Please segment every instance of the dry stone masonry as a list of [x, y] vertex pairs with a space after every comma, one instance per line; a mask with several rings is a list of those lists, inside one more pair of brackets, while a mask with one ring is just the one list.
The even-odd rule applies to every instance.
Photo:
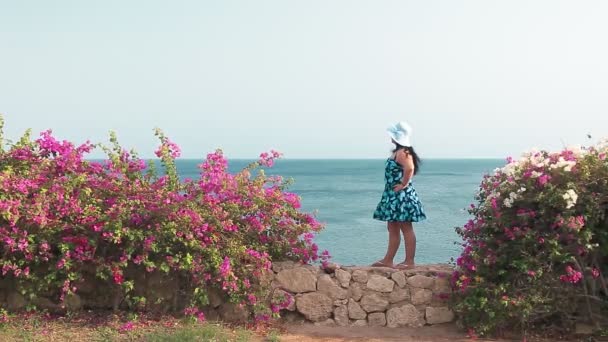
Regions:
[[[417, 327], [429, 324], [439, 324], [454, 321], [454, 314], [449, 309], [446, 301], [451, 291], [448, 279], [453, 270], [447, 265], [423, 265], [410, 270], [399, 270], [388, 268], [356, 267], [345, 267], [334, 264], [324, 268], [287, 262], [274, 262], [273, 272], [265, 277], [263, 283], [272, 287], [270, 299], [276, 303], [292, 298], [289, 305], [280, 314], [286, 322], [312, 322], [319, 325], [395, 327], [407, 326]], [[164, 312], [182, 312], [189, 299], [179, 296], [177, 282], [155, 271], [138, 280], [138, 291], [143, 291], [149, 296], [165, 299], [162, 303], [149, 309]], [[67, 297], [65, 303], [68, 310], [126, 308], [124, 298], [115, 295], [106, 288], [92, 286], [95, 278], [87, 279], [80, 286], [78, 292]], [[209, 320], [219, 320], [231, 322], [245, 322], [252, 319], [252, 313], [235, 304], [230, 303], [218, 291], [209, 290], [209, 305], [202, 309]], [[0, 306], [12, 310], [24, 309], [29, 303], [6, 279], [0, 279]], [[60, 304], [40, 295], [31, 302], [39, 308], [54, 311], [62, 311]]]
[[301, 266], [291, 262], [277, 262], [273, 268], [275, 278], [273, 284], [275, 294], [293, 296], [295, 304], [284, 310], [284, 315], [293, 321], [299, 316], [302, 320], [311, 321], [319, 325], [395, 327], [419, 327], [425, 325], [447, 323], [454, 320], [454, 313], [448, 308], [447, 299], [452, 291], [448, 280], [453, 270], [447, 265], [426, 265], [406, 270], [370, 267], [346, 267], [333, 264], [324, 269], [317, 267]]

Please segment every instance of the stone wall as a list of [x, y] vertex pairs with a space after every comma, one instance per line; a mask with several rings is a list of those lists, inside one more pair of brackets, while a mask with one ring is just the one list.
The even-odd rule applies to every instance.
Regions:
[[[263, 282], [272, 286], [271, 296], [274, 302], [284, 302], [286, 298], [291, 298], [291, 303], [280, 315], [287, 321], [310, 321], [318, 324], [348, 326], [386, 326], [390, 327], [409, 326], [413, 327], [450, 322], [455, 317], [447, 307], [447, 299], [451, 291], [448, 280], [452, 270], [448, 265], [426, 265], [403, 271], [389, 268], [355, 267], [342, 267], [334, 264], [324, 269], [318, 266], [302, 265], [291, 262], [274, 262], [273, 271]], [[92, 310], [129, 309], [121, 294], [114, 290], [113, 285], [99, 281], [91, 274], [78, 281], [78, 293], [66, 297], [65, 308], [61, 307], [55, 297], [42, 294], [30, 302], [40, 309], [56, 311], [88, 309]], [[150, 299], [144, 310], [181, 313], [189, 302], [181, 288], [183, 284], [178, 279], [157, 272], [149, 273], [134, 271], [132, 275], [136, 285], [135, 295], [145, 295]], [[210, 305], [202, 309], [208, 319], [232, 322], [245, 322], [252, 319], [252, 314], [235, 304], [230, 303], [217, 291], [209, 289]], [[13, 311], [24, 309], [29, 302], [18, 293], [10, 280], [0, 278], [0, 307]], [[163, 301], [157, 303], [154, 298]]]
[[389, 268], [365, 267], [342, 267], [334, 264], [325, 269], [306, 265], [297, 265], [291, 262], [278, 262], [273, 265], [274, 277], [272, 285], [275, 297], [292, 297], [293, 301], [282, 315], [288, 320], [305, 320], [324, 325], [355, 326], [419, 327], [428, 324], [439, 324], [454, 321], [454, 314], [447, 306], [447, 300], [451, 291], [448, 280], [453, 270], [447, 265], [426, 265], [407, 270], [400, 270]]

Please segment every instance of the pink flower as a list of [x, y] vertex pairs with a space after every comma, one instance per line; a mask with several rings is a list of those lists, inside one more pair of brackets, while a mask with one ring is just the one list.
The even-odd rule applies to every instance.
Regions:
[[144, 241], [144, 249], [146, 250], [150, 250], [152, 245], [155, 241], [155, 237], [153, 236], [148, 236]]
[[255, 320], [258, 322], [266, 322], [270, 320], [270, 316], [267, 314], [260, 314], [262, 315], [257, 315], [255, 316]]
[[259, 164], [263, 166], [272, 167], [274, 164], [274, 159], [279, 158], [281, 154], [277, 151], [271, 150], [270, 154], [265, 152], [260, 154], [260, 158], [258, 161]]
[[195, 307], [188, 307], [184, 309], [184, 315], [189, 316], [195, 316], [199, 311], [199, 309]]
[[132, 331], [134, 328], [134, 323], [130, 321], [122, 325], [119, 329], [119, 331], [123, 333], [125, 332]]
[[118, 284], [122, 284], [124, 282], [124, 278], [121, 270], [117, 268], [114, 268], [112, 272], [113, 273], [113, 277], [114, 283]]
[[572, 230], [577, 231], [583, 228], [585, 224], [585, 221], [583, 216], [578, 216], [574, 217], [569, 217], [566, 223], [567, 227]]
[[235, 232], [239, 230], [238, 226], [234, 224], [228, 224], [224, 226], [224, 230], [230, 232]]
[[575, 284], [579, 282], [583, 277], [581, 272], [577, 271], [575, 271], [569, 264], [566, 268], [566, 274], [560, 276], [560, 281]]
[[3, 240], [5, 244], [9, 247], [11, 247], [11, 248], [15, 246], [15, 242], [12, 238], [6, 237], [7, 238], [3, 238], [5, 239]]
[[540, 186], [544, 186], [548, 183], [551, 178], [549, 175], [544, 174], [540, 176], [537, 181]]
[[475, 330], [471, 328], [469, 328], [467, 332], [467, 336], [472, 339], [477, 341], [478, 337]]
[[530, 269], [527, 273], [530, 277], [534, 277], [536, 276], [536, 272], [531, 270]]
[[40, 244], [40, 250], [43, 254], [44, 253], [50, 250], [50, 248], [49, 244], [45, 241]]
[[223, 261], [220, 267], [220, 273], [223, 277], [227, 277], [231, 272], [231, 267], [230, 260], [228, 256], [226, 256]]
[[294, 193], [290, 193], [286, 192], [283, 195], [283, 196], [286, 202], [290, 204], [292, 207], [297, 209], [301, 208], [301, 205], [300, 200], [298, 195]]
[[491, 201], [491, 205], [494, 210], [497, 210], [498, 208], [497, 200], [496, 198], [492, 198]]
[[596, 279], [597, 278], [600, 276], [600, 272], [599, 269], [598, 269], [594, 267], [591, 272], [592, 273], [592, 277]]
[[247, 249], [246, 252], [246, 253], [254, 258], [259, 259], [262, 257], [262, 254], [259, 252], [255, 250], [251, 249]]
[[551, 227], [554, 229], [556, 229], [564, 225], [565, 221], [564, 218], [559, 215], [557, 217], [557, 221], [554, 223], [553, 223]]

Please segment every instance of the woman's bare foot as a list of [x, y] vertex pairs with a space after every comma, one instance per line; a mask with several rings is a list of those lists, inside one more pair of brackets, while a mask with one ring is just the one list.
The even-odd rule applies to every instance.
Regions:
[[380, 260], [375, 262], [370, 266], [375, 267], [385, 267], [392, 268], [394, 267], [393, 263], [388, 263], [383, 260]]
[[409, 262], [408, 261], [404, 261], [404, 262], [399, 263], [395, 265], [395, 268], [400, 269], [411, 269], [415, 267], [415, 263], [413, 261]]

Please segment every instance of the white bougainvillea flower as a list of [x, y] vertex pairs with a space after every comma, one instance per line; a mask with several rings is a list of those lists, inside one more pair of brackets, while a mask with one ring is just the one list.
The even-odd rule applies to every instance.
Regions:
[[563, 168], [565, 172], [570, 172], [572, 169], [576, 164], [576, 162], [574, 161], [567, 161], [562, 157], [560, 157], [556, 163], [550, 166], [550, 169], [556, 169]]
[[587, 153], [586, 149], [580, 145], [574, 145], [567, 147], [566, 150], [573, 152], [574, 155], [578, 157], [583, 155]]
[[566, 206], [567, 209], [573, 208], [576, 203], [578, 198], [578, 196], [574, 190], [570, 189], [566, 191], [567, 192], [563, 195], [563, 199], [566, 200], [567, 205]]

